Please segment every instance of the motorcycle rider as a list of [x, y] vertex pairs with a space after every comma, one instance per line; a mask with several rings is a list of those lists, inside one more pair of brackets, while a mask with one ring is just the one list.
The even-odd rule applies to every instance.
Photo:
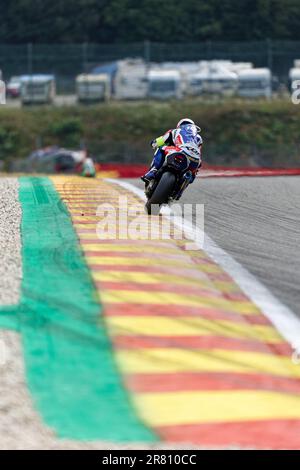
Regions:
[[[143, 176], [141, 178], [147, 186], [155, 177], [156, 172], [160, 169], [164, 162], [165, 152], [168, 148], [184, 144], [192, 141], [199, 146], [200, 157], [202, 153], [202, 147], [203, 141], [201, 136], [199, 133], [201, 128], [197, 128], [197, 134], [191, 136], [190, 132], [186, 132], [190, 126], [196, 126], [193, 120], [185, 118], [179, 121], [176, 128], [168, 131], [163, 135], [153, 140], [151, 143], [152, 148], [156, 150], [149, 171]], [[186, 176], [189, 184], [193, 183], [197, 173], [202, 164], [201, 157], [197, 163], [191, 162], [189, 170]], [[180, 129], [183, 131], [179, 133]]]

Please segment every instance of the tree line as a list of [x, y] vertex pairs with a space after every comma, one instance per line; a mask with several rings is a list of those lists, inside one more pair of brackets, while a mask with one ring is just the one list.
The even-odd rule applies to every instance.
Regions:
[[102, 43], [130, 43], [146, 40], [171, 43], [175, 42], [220, 41], [241, 41], [262, 40], [267, 38], [274, 39], [300, 40], [300, 0], [7, 0], [1, 4], [0, 25], [0, 44], [21, 44], [25, 42], [40, 43], [77, 43], [81, 42]]

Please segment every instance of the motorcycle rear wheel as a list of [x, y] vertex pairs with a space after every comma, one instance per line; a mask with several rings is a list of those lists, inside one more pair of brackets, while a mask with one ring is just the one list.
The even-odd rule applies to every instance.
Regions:
[[160, 209], [162, 204], [167, 203], [169, 198], [170, 198], [174, 188], [176, 180], [175, 174], [169, 172], [165, 172], [162, 176], [153, 193], [149, 200], [147, 202], [145, 206], [148, 215], [159, 215]]

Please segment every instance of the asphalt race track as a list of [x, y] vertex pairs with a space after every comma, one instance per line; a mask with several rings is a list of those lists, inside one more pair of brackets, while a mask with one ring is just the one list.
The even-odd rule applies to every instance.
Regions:
[[[254, 275], [283, 303], [300, 317], [300, 177], [254, 177], [198, 179], [187, 191], [182, 199], [182, 203], [196, 203], [205, 205], [205, 232], [221, 247], [231, 255]], [[134, 184], [143, 188], [142, 182], [135, 180], [128, 180]]]

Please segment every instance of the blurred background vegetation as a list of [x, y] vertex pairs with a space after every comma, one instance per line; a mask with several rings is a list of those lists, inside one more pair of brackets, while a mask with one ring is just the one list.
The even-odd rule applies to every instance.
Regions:
[[[188, 57], [187, 43], [205, 44], [208, 49], [215, 40], [224, 54], [236, 46], [229, 41], [238, 41], [246, 46], [251, 41], [266, 41], [266, 50], [255, 47], [258, 55], [262, 55], [269, 66], [276, 66], [279, 56], [283, 62], [286, 56], [288, 61], [282, 65], [286, 73], [292, 63], [292, 58], [287, 54], [293, 43], [298, 52], [298, 43], [293, 41], [300, 40], [300, 15], [299, 0], [198, 0], [190, 0], [186, 2], [178, 0], [79, 0], [8, 0], [1, 5], [0, 39], [0, 52], [6, 73], [18, 65], [23, 67], [16, 49], [12, 55], [6, 45], [11, 44], [20, 49], [21, 56], [26, 44], [37, 48], [34, 59], [42, 71], [41, 63], [51, 70], [51, 48], [60, 46], [59, 52], [67, 69], [72, 70], [62, 51], [65, 47], [67, 55], [72, 44], [96, 44], [100, 47], [107, 43], [111, 48], [133, 47], [144, 42], [165, 43], [168, 57], [168, 47], [172, 52], [172, 44], [179, 44], [183, 55]], [[300, 145], [300, 120], [299, 107], [292, 105], [290, 101], [275, 100], [271, 102], [213, 101], [209, 103], [196, 99], [161, 103], [122, 103], [114, 102], [97, 106], [78, 107], [12, 109], [5, 107], [0, 108], [0, 165], [8, 170], [12, 161], [25, 157], [34, 149], [43, 146], [56, 144], [70, 148], [86, 147], [100, 161], [149, 162], [152, 152], [147, 143], [154, 137], [175, 126], [178, 119], [184, 116], [190, 116], [203, 128], [204, 146], [204, 158], [208, 163], [225, 165], [290, 166], [299, 165]], [[47, 44], [44, 52], [40, 53], [38, 48]], [[285, 41], [285, 51], [280, 46], [280, 41]], [[10, 61], [5, 59], [5, 52], [11, 55]], [[78, 57], [78, 61], [84, 63], [87, 58]], [[244, 57], [253, 60], [250, 53]], [[270, 50], [269, 41], [275, 43]], [[78, 49], [74, 48], [76, 60]]]
[[300, 15], [299, 0], [190, 0], [186, 2], [178, 0], [92, 0], [7, 0], [1, 4], [0, 43], [19, 44], [26, 42], [39, 43], [76, 43], [81, 42], [108, 43], [124, 43], [147, 40], [159, 42], [176, 42], [214, 40], [252, 41], [266, 38], [300, 40]]
[[300, 143], [300, 115], [298, 107], [286, 101], [277, 100], [270, 102], [263, 101], [243, 102], [236, 100], [216, 104], [197, 101], [186, 100], [162, 103], [113, 103], [87, 107], [0, 109], [0, 158], [8, 169], [12, 161], [26, 157], [34, 148], [56, 144], [70, 148], [86, 146], [91, 154], [100, 162], [148, 163], [152, 154], [149, 144], [150, 140], [176, 125], [177, 120], [183, 116], [190, 116], [201, 126], [204, 139], [204, 158], [207, 163], [218, 165], [234, 165], [269, 166], [286, 167], [299, 165]]

